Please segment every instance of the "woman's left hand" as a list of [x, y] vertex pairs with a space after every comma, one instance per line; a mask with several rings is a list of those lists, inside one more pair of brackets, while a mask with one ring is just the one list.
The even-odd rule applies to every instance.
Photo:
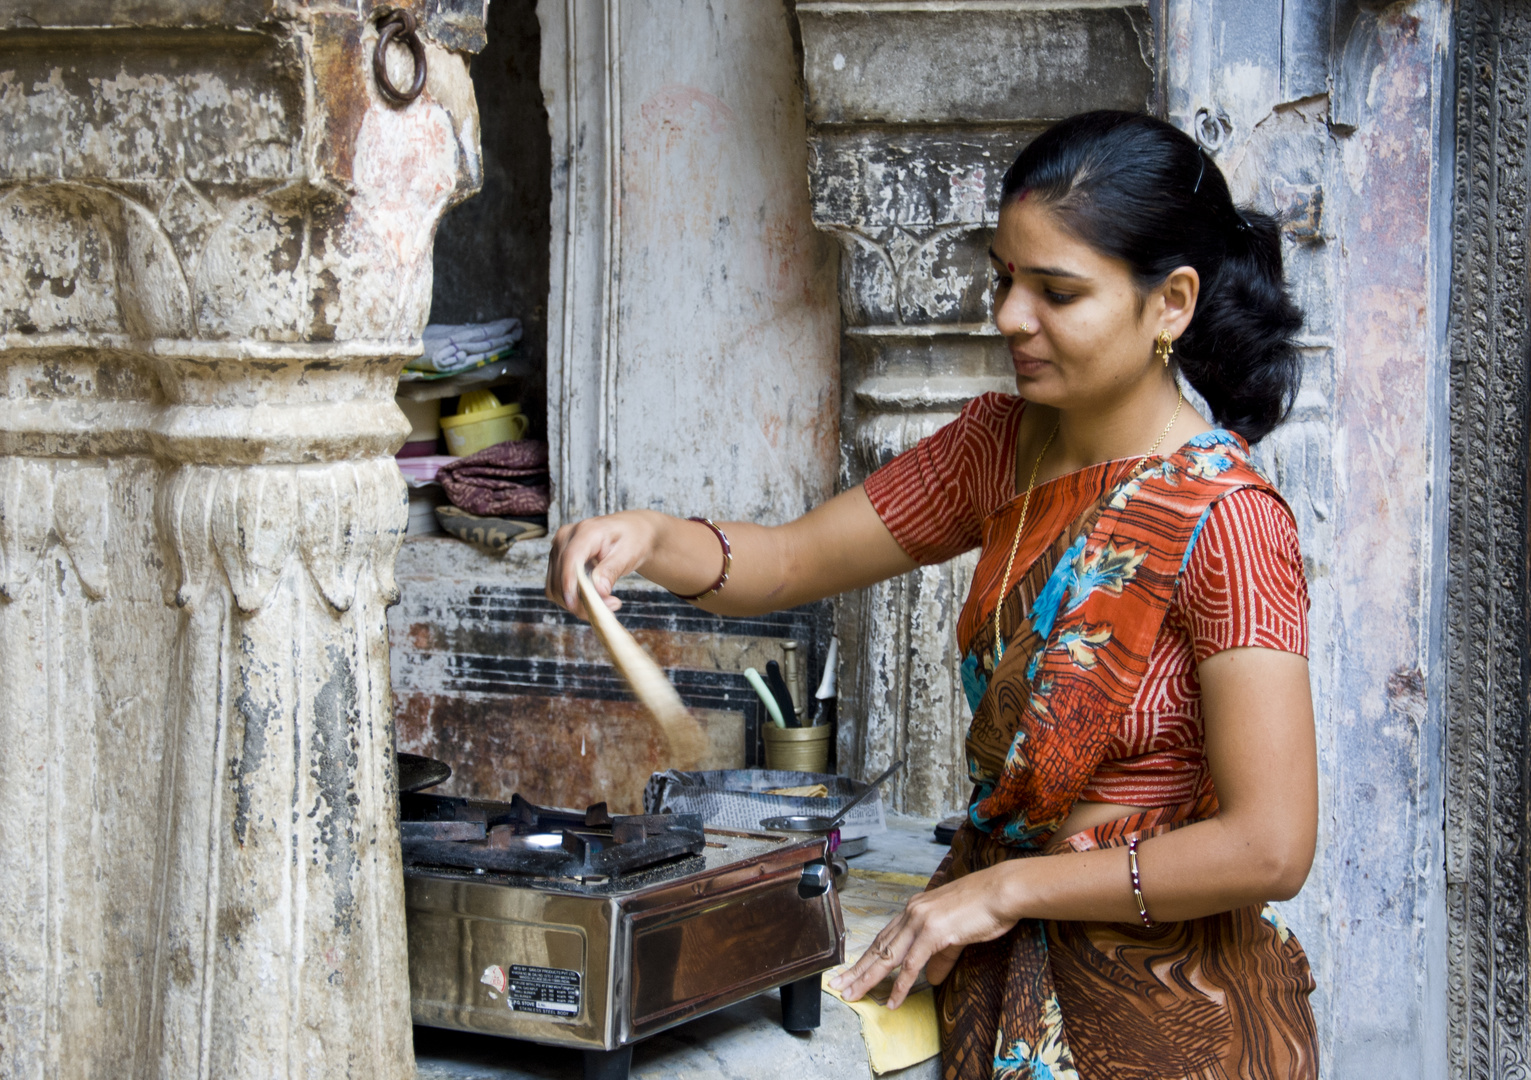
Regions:
[[923, 967], [931, 984], [939, 984], [947, 977], [965, 945], [997, 939], [1011, 929], [1017, 921], [1013, 883], [1003, 880], [1013, 865], [1008, 863], [972, 873], [908, 900], [904, 912], [882, 929], [859, 961], [830, 980], [830, 986], [850, 1002], [858, 999], [896, 968], [902, 966], [886, 1005], [893, 1010], [903, 1002]]

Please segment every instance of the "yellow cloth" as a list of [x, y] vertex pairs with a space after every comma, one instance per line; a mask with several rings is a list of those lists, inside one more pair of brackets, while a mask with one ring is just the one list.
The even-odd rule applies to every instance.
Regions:
[[[937, 1055], [940, 1049], [933, 991], [928, 988], [909, 996], [897, 1010], [890, 1010], [868, 996], [857, 1001], [845, 1003], [860, 1017], [862, 1036], [867, 1047], [869, 1063], [874, 1073], [880, 1074], [914, 1065]], [[824, 990], [838, 998], [839, 994], [827, 986], [827, 979], [835, 972], [826, 972]]]
[[[872, 1071], [879, 1074], [913, 1065], [939, 1054], [939, 1034], [933, 995], [921, 976], [912, 993], [896, 1011], [883, 1006], [891, 989], [891, 978], [886, 979], [860, 1000], [846, 1003], [858, 1016]], [[846, 957], [853, 964], [871, 944], [877, 932], [901, 911], [908, 898], [923, 889], [927, 879], [913, 875], [851, 869], [839, 889], [846, 932]], [[843, 1001], [840, 995], [828, 986], [828, 980], [842, 968], [823, 973], [823, 990]]]

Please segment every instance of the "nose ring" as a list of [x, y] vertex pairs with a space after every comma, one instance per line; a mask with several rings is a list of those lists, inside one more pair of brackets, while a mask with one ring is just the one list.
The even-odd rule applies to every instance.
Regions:
[[1022, 322], [1019, 329], [1021, 333], [1030, 335], [1034, 332], [1029, 323]]

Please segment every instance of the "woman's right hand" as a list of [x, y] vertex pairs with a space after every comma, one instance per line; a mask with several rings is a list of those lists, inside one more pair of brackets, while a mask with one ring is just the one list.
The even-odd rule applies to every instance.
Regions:
[[637, 510], [596, 517], [560, 527], [554, 537], [549, 558], [546, 591], [547, 598], [580, 618], [585, 617], [576, 582], [577, 567], [588, 567], [592, 582], [610, 610], [618, 611], [623, 603], [613, 593], [615, 583], [628, 573], [640, 572], [652, 553], [666, 517], [651, 511]]
[[[731, 545], [726, 588], [696, 601], [700, 609], [717, 615], [746, 616], [789, 608], [912, 570], [916, 564], [898, 545], [858, 484], [786, 525], [770, 526], [734, 521], [716, 521]], [[682, 597], [699, 596], [713, 588], [724, 568], [724, 555], [713, 526], [649, 510], [634, 510], [593, 518], [559, 528], [550, 553], [546, 592], [550, 601], [583, 618], [576, 580], [577, 567], [587, 566], [596, 589], [613, 612], [622, 606], [611, 590], [624, 575], [635, 572]]]

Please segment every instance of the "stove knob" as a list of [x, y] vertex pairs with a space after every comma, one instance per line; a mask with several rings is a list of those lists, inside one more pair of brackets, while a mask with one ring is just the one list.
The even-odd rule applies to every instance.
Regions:
[[825, 862], [819, 861], [804, 864], [798, 886], [799, 897], [809, 899], [821, 896], [828, 891], [832, 880], [830, 868]]

